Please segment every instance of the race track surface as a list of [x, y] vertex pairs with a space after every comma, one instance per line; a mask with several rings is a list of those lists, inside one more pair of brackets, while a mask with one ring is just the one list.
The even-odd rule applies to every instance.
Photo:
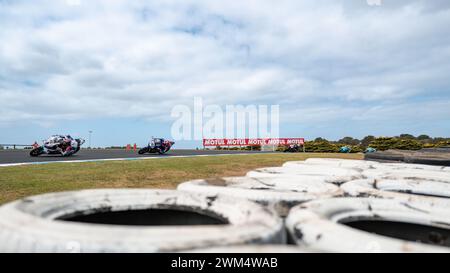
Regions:
[[38, 157], [33, 157], [29, 156], [30, 150], [0, 150], [0, 164], [24, 163], [33, 162], [65, 161], [82, 160], [87, 160], [125, 158], [167, 157], [176, 156], [214, 155], [225, 154], [262, 153], [258, 151], [220, 151], [212, 150], [208, 151], [202, 150], [170, 150], [166, 155], [150, 154], [140, 155], [132, 150], [130, 151], [122, 150], [116, 149], [118, 150], [109, 149], [111, 150], [82, 150], [70, 157], [65, 157], [54, 155], [42, 155]]

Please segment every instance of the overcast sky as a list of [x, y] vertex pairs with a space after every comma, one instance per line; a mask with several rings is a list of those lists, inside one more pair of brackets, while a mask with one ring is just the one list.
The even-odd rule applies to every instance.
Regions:
[[0, 142], [29, 142], [42, 139], [50, 134], [67, 132], [87, 138], [87, 130], [94, 130], [95, 145], [120, 145], [130, 142], [143, 143], [151, 135], [170, 137], [170, 110], [177, 104], [193, 105], [193, 96], [202, 97], [205, 103], [228, 104], [280, 104], [282, 136], [337, 139], [346, 136], [362, 137], [366, 135], [425, 134], [450, 137], [450, 0], [384, 0], [380, 6], [368, 5], [365, 0], [219, 1], [180, 0], [142, 1], [94, 1], [90, 0], [40, 1], [0, 0]]

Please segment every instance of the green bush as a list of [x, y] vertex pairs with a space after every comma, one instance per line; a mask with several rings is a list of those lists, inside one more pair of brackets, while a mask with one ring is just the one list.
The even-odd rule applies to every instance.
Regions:
[[362, 146], [358, 145], [350, 145], [352, 146], [348, 146], [351, 148], [350, 153], [356, 153], [363, 152], [364, 150], [364, 148]]
[[242, 150], [251, 151], [261, 151], [261, 146], [259, 145], [255, 146], [246, 146], [242, 148]]
[[306, 141], [305, 144], [305, 151], [308, 152], [315, 152], [330, 153], [339, 152], [339, 147], [341, 146], [333, 144], [325, 140], [320, 140], [318, 141]]
[[406, 139], [390, 137], [378, 137], [380, 138], [376, 138], [370, 143], [370, 147], [374, 148], [378, 150], [383, 151], [390, 149], [411, 150], [418, 150], [422, 148], [423, 147], [422, 143], [414, 139]]
[[275, 151], [280, 152], [284, 152], [286, 150], [287, 146], [283, 145], [278, 145], [275, 150]]
[[430, 143], [425, 143], [423, 146], [423, 148], [432, 148], [436, 147], [436, 144]]
[[397, 141], [393, 148], [393, 149], [408, 150], [419, 150], [423, 148], [423, 144], [420, 142], [416, 140], [412, 139], [401, 139]]
[[450, 140], [446, 140], [448, 141], [441, 141], [435, 144], [434, 147], [438, 147], [436, 148], [443, 147], [450, 147]]

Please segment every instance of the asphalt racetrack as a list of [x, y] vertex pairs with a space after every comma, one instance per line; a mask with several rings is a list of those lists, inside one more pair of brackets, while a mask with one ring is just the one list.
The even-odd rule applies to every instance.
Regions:
[[38, 157], [31, 157], [29, 154], [30, 150], [0, 150], [0, 164], [28, 163], [33, 162], [69, 161], [80, 160], [95, 160], [129, 158], [163, 157], [180, 156], [212, 155], [228, 154], [263, 153], [259, 151], [235, 151], [213, 150], [172, 150], [165, 154], [164, 155], [152, 154], [139, 155], [137, 152], [118, 149], [92, 150], [87, 150], [83, 149], [76, 154], [69, 157], [63, 157], [59, 155], [42, 155]]

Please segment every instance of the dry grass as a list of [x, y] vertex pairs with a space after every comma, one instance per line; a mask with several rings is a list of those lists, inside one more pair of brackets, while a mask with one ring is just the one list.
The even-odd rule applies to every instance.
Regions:
[[123, 161], [88, 163], [71, 163], [21, 166], [0, 168], [0, 204], [31, 195], [52, 192], [96, 188], [158, 188], [173, 189], [181, 182], [193, 179], [209, 178], [229, 176], [240, 176], [255, 168], [271, 166], [279, 166], [286, 161], [303, 160], [309, 157], [328, 157], [354, 159], [363, 159], [361, 154], [321, 154], [309, 153], [283, 154], [236, 155], [186, 158], [171, 158], [136, 161]]

